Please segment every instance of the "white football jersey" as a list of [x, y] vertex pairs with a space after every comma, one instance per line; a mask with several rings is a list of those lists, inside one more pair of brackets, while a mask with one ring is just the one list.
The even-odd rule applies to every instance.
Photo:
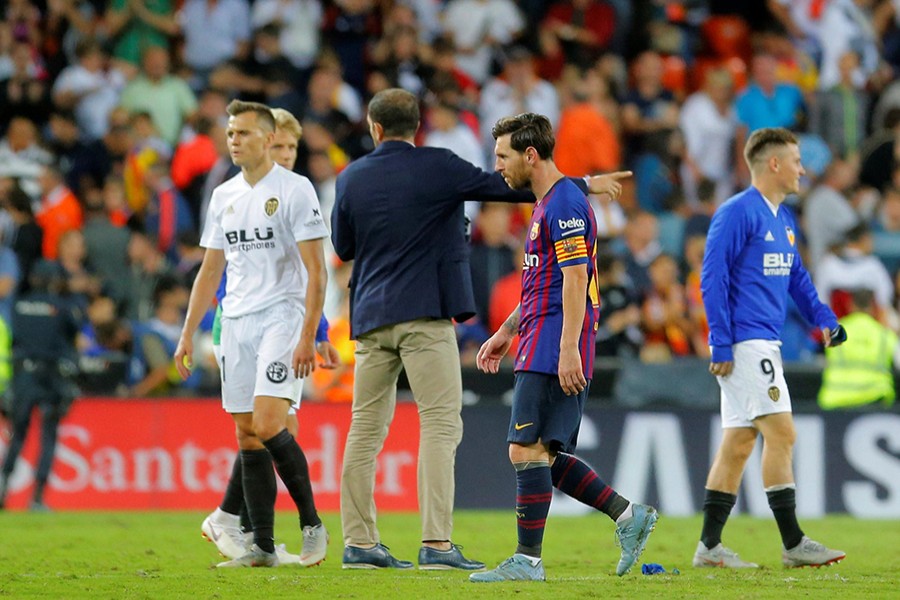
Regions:
[[328, 234], [314, 188], [308, 179], [276, 165], [252, 188], [240, 173], [217, 187], [212, 194], [200, 246], [223, 250], [227, 261], [227, 277], [226, 294], [222, 304], [223, 317], [232, 318], [260, 311], [284, 301], [297, 305], [304, 311], [308, 274], [302, 263], [296, 242], [325, 238]]

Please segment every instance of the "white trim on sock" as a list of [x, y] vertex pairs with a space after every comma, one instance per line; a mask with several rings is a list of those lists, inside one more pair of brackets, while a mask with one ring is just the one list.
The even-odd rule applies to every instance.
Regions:
[[777, 484], [763, 489], [767, 493], [775, 492], [787, 489], [796, 489], [795, 483], [788, 483], [784, 484]]

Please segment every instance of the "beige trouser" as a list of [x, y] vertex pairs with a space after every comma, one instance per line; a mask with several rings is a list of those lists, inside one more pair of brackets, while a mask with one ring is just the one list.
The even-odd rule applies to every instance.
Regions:
[[460, 361], [454, 329], [450, 320], [423, 319], [383, 327], [360, 336], [357, 340], [352, 420], [346, 443], [341, 482], [341, 516], [345, 545], [366, 546], [381, 542], [376, 523], [374, 495], [377, 456], [381, 450], [395, 409], [397, 381], [401, 368], [405, 368], [419, 412], [420, 432], [418, 467], [418, 500], [422, 522], [422, 540], [451, 540], [455, 488], [454, 471], [456, 449], [462, 437], [461, 403], [462, 391]]

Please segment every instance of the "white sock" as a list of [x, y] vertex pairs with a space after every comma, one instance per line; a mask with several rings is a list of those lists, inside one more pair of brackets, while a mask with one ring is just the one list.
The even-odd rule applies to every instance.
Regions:
[[633, 503], [629, 502], [628, 506], [626, 508], [622, 513], [616, 520], [616, 525], [621, 525], [623, 521], [633, 516]]
[[523, 557], [528, 560], [531, 564], [532, 566], [536, 566], [540, 563], [542, 559], [539, 557], [534, 557], [519, 553], [516, 553], [516, 555]]
[[228, 526], [240, 526], [240, 516], [223, 511], [218, 506], [212, 515], [212, 520], [218, 523]]

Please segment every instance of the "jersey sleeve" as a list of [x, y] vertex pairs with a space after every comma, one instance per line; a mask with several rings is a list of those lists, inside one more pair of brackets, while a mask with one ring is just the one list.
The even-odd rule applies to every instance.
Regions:
[[591, 224], [590, 218], [586, 211], [590, 209], [583, 195], [573, 188], [566, 188], [548, 205], [545, 216], [554, 248], [557, 263], [560, 268], [588, 263], [589, 259], [588, 238], [588, 228]]
[[207, 214], [200, 242], [200, 246], [206, 248], [221, 250], [225, 250], [225, 236], [218, 217], [221, 211], [220, 208], [221, 201], [216, 189], [214, 190], [207, 210]]
[[291, 187], [288, 216], [290, 229], [296, 242], [325, 238], [329, 235], [315, 190], [311, 182], [305, 178], [301, 178], [297, 184]]
[[729, 291], [731, 271], [746, 242], [747, 233], [749, 226], [746, 215], [737, 204], [726, 204], [714, 214], [710, 227], [701, 272], [701, 292], [709, 326], [709, 343], [712, 348], [712, 362], [729, 362], [733, 360], [732, 346], [734, 342], [732, 323], [731, 299]]

